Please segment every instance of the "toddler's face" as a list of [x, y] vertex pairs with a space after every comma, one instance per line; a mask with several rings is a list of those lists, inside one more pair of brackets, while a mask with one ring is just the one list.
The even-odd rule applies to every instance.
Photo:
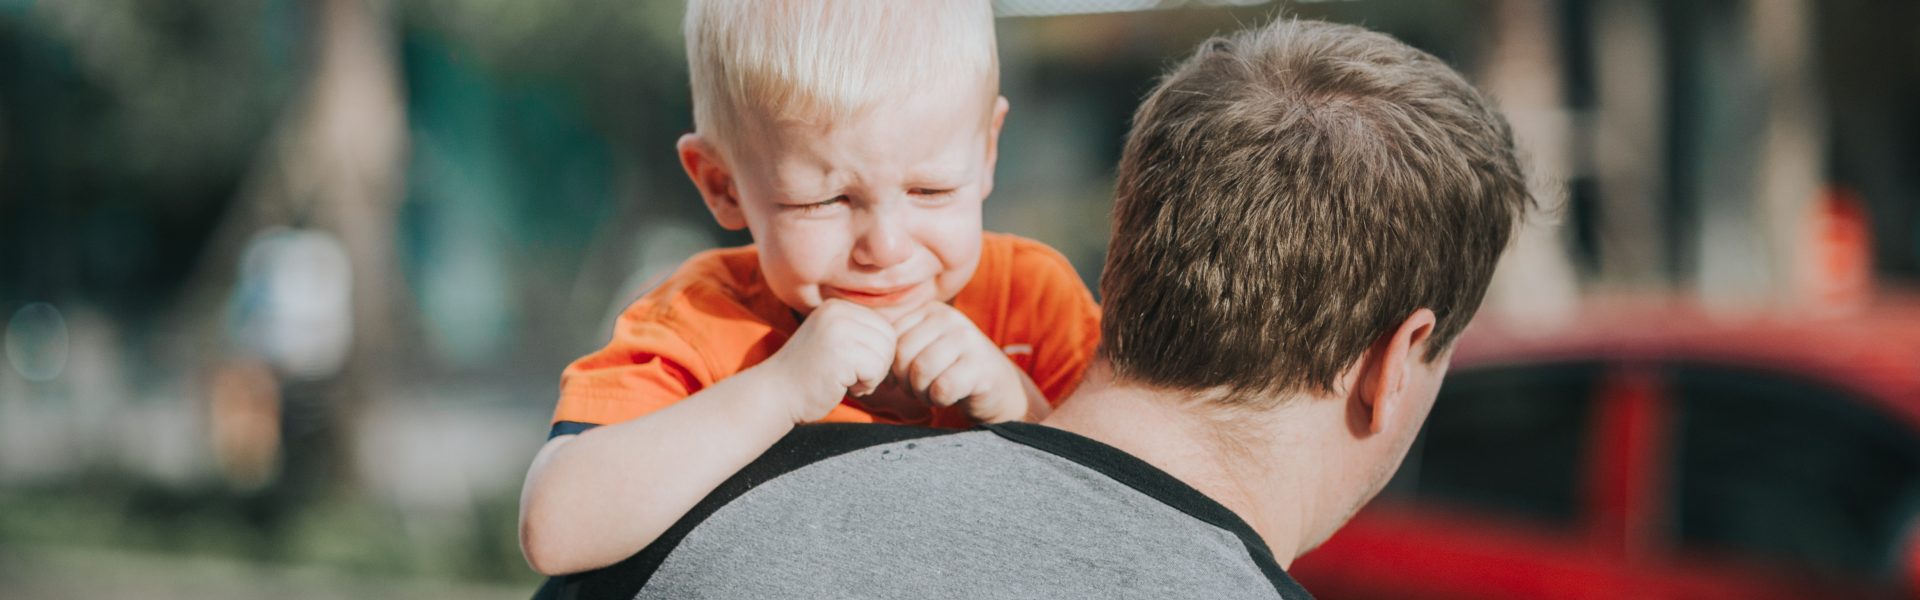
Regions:
[[891, 318], [927, 303], [951, 300], [971, 279], [980, 255], [982, 202], [990, 191], [996, 140], [1005, 102], [971, 90], [956, 91], [931, 88], [897, 102], [887, 103], [844, 121], [826, 124], [784, 124], [765, 128], [738, 144], [738, 163], [731, 171], [738, 217], [730, 224], [727, 207], [708, 201], [725, 227], [747, 226], [757, 244], [763, 276], [772, 293], [804, 314], [828, 299], [839, 298], [873, 307]]

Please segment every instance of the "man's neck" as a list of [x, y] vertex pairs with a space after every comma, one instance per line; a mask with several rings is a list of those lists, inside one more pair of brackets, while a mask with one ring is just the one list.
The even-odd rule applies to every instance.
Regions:
[[1283, 569], [1318, 540], [1314, 536], [1315, 469], [1319, 467], [1306, 443], [1284, 452], [1278, 448], [1292, 437], [1280, 424], [1284, 419], [1264, 419], [1259, 423], [1224, 423], [1197, 410], [1176, 393], [1114, 383], [1110, 377], [1092, 368], [1078, 390], [1041, 424], [1070, 432], [1105, 443], [1161, 469], [1231, 510], [1259, 534]]

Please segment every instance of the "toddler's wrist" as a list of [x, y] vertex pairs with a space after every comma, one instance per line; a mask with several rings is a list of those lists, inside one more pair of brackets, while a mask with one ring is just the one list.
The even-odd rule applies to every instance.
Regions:
[[832, 381], [826, 381], [816, 373], [810, 373], [786, 363], [770, 359], [760, 367], [757, 379], [760, 395], [767, 400], [765, 410], [777, 414], [791, 424], [798, 425], [816, 420], [810, 413], [814, 407], [839, 403], [845, 392], [844, 388], [836, 387]]
[[745, 379], [741, 407], [751, 418], [776, 422], [780, 425], [790, 426], [803, 422], [799, 415], [802, 404], [806, 399], [804, 392], [800, 392], [801, 386], [794, 385], [788, 371], [770, 360], [757, 366], [736, 374], [735, 379]]

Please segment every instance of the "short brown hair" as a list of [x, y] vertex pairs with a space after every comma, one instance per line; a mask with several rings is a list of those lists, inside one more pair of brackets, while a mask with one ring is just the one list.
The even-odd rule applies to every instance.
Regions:
[[1112, 237], [1101, 283], [1104, 311], [1100, 352], [1122, 380], [1168, 389], [1225, 391], [1222, 402], [1248, 394], [1313, 389], [1328, 392], [1343, 369], [1420, 307], [1430, 308], [1438, 318], [1425, 360], [1432, 361], [1455, 339], [1476, 310], [1514, 226], [1532, 201], [1516, 159], [1509, 125], [1470, 84], [1443, 62], [1383, 34], [1345, 25], [1283, 19], [1266, 26], [1211, 40], [1161, 81], [1135, 115], [1118, 174]]

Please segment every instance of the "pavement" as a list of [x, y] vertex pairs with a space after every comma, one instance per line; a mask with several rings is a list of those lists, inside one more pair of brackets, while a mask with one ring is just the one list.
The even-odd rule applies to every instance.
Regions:
[[85, 548], [0, 545], [0, 595], [10, 600], [58, 600], [104, 598], [140, 598], [153, 600], [270, 598], [278, 600], [418, 599], [523, 600], [531, 596], [536, 586], [485, 585], [460, 582], [377, 578], [310, 567], [272, 565], [207, 557], [182, 557]]

